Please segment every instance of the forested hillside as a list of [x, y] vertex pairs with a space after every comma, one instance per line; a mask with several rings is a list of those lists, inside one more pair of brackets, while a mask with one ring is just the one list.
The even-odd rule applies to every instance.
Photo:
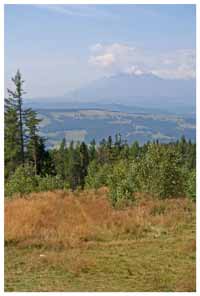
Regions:
[[70, 189], [72, 190], [88, 188], [99, 188], [107, 185], [110, 189], [110, 197], [113, 205], [123, 202], [129, 202], [133, 200], [135, 192], [145, 192], [162, 198], [178, 196], [191, 196], [195, 199], [195, 180], [196, 144], [190, 141], [185, 139], [184, 134], [179, 141], [165, 144], [161, 143], [157, 140], [152, 142], [148, 142], [141, 146], [137, 141], [130, 144], [123, 140], [120, 134], [116, 134], [114, 140], [110, 135], [107, 139], [102, 139], [97, 146], [95, 139], [88, 144], [81, 142], [74, 143], [72, 140], [68, 146], [64, 138], [58, 149], [45, 149], [45, 139], [40, 136], [39, 131], [39, 125], [40, 121], [36, 112], [30, 108], [24, 110], [23, 103], [23, 81], [19, 70], [13, 80], [15, 91], [8, 90], [9, 96], [5, 102], [5, 192], [6, 196], [11, 196], [15, 193], [25, 194], [34, 191], [40, 191], [60, 189]]

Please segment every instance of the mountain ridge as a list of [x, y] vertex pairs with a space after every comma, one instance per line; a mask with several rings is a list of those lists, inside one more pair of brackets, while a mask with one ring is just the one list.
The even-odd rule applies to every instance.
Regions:
[[137, 75], [121, 73], [121, 74], [106, 77], [96, 80], [85, 86], [69, 92], [62, 96], [51, 98], [41, 98], [29, 99], [27, 103], [28, 105], [41, 108], [45, 108], [45, 104], [49, 107], [56, 108], [60, 105], [60, 108], [102, 108], [104, 109], [112, 105], [119, 110], [119, 108], [144, 109], [151, 109], [159, 111], [172, 113], [176, 112], [181, 113], [195, 112], [195, 107], [196, 103], [195, 99], [196, 93], [196, 83], [195, 79], [164, 79], [151, 74], [147, 74]]
[[179, 102], [188, 105], [188, 103], [195, 103], [195, 93], [196, 87], [194, 79], [164, 79], [156, 76], [152, 74], [134, 75], [126, 74], [124, 73], [97, 80], [84, 87], [68, 93], [66, 96], [69, 100], [93, 101], [100, 100], [105, 101], [110, 100], [110, 102], [119, 103], [127, 103], [132, 105], [136, 104], [136, 105], [146, 103], [157, 105], [161, 103], [165, 103], [167, 98], [168, 103]]

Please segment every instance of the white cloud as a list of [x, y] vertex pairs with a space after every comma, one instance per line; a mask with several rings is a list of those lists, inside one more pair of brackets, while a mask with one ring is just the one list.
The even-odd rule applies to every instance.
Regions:
[[105, 72], [109, 73], [126, 72], [126, 73], [140, 75], [144, 73], [152, 73], [160, 77], [165, 78], [181, 78], [186, 79], [191, 78], [195, 78], [195, 67], [196, 61], [195, 50], [191, 49], [190, 50], [186, 49], [177, 50], [173, 52], [152, 53], [146, 50], [132, 46], [124, 44], [117, 43], [109, 44], [104, 44], [97, 43], [90, 48], [91, 52], [91, 55], [89, 59], [89, 63], [99, 68], [104, 69]]
[[115, 58], [113, 54], [111, 53], [107, 53], [103, 55], [93, 56], [90, 58], [90, 62], [95, 65], [105, 68], [112, 66], [115, 62]]
[[133, 75], [133, 74], [136, 75], [140, 75], [145, 74], [145, 71], [140, 70], [140, 69], [135, 66], [131, 66], [131, 67], [124, 71], [127, 73]]

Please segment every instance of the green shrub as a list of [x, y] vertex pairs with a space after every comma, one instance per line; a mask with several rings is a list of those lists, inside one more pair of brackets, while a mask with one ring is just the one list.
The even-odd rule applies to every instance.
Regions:
[[194, 170], [190, 172], [188, 178], [187, 182], [187, 186], [186, 190], [187, 194], [191, 199], [195, 201], [196, 199], [196, 171]]
[[57, 175], [56, 176], [52, 176], [48, 175], [44, 177], [37, 176], [38, 185], [37, 190], [38, 191], [50, 191], [58, 189], [68, 189], [69, 185], [68, 187], [67, 184], [65, 184], [61, 177]]
[[102, 165], [99, 165], [95, 162], [97, 161], [92, 161], [89, 166], [88, 169], [88, 173], [86, 178], [85, 183], [86, 188], [93, 188], [97, 189], [103, 186], [107, 186], [108, 184], [108, 176], [110, 173], [112, 168], [111, 165], [106, 164]]
[[20, 166], [16, 169], [14, 173], [10, 178], [5, 184], [5, 195], [6, 197], [10, 197], [14, 194], [19, 194], [23, 196], [32, 192], [49, 191], [59, 189], [69, 189], [69, 184], [63, 181], [61, 177], [57, 175], [56, 176], [52, 176], [48, 175], [44, 177], [39, 176], [35, 174], [34, 166], [26, 164], [24, 166]]
[[5, 187], [5, 196], [10, 197], [14, 194], [17, 193], [21, 194], [22, 195], [27, 194], [31, 192], [36, 190], [37, 186], [37, 178], [35, 175], [34, 167], [31, 165], [25, 164], [23, 167], [22, 165], [17, 168], [14, 173], [8, 181], [6, 182]]
[[133, 180], [130, 175], [128, 165], [124, 162], [122, 161], [114, 165], [112, 173], [108, 176], [109, 197], [113, 206], [118, 207], [128, 204], [134, 200], [134, 194], [133, 196], [134, 190], [134, 185]]
[[136, 178], [138, 184], [139, 190], [144, 192], [149, 193], [160, 198], [175, 197], [179, 196], [184, 195], [185, 189], [184, 181], [185, 177], [184, 173], [181, 166], [180, 158], [179, 154], [173, 146], [167, 146], [156, 144], [150, 144], [146, 153], [140, 161], [138, 161], [136, 170], [137, 174]]

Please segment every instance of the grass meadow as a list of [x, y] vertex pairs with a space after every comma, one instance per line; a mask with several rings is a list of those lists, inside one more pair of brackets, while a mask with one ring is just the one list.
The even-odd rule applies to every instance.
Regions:
[[108, 200], [106, 187], [95, 191], [94, 190], [71, 192], [58, 191], [52, 192], [32, 193], [24, 198], [16, 197], [5, 200], [5, 291], [89, 291], [128, 291], [132, 292], [141, 291], [196, 291], [196, 228], [195, 203], [187, 198], [183, 198], [159, 200], [143, 194], [137, 194], [135, 203], [131, 206], [121, 209], [113, 209]]

